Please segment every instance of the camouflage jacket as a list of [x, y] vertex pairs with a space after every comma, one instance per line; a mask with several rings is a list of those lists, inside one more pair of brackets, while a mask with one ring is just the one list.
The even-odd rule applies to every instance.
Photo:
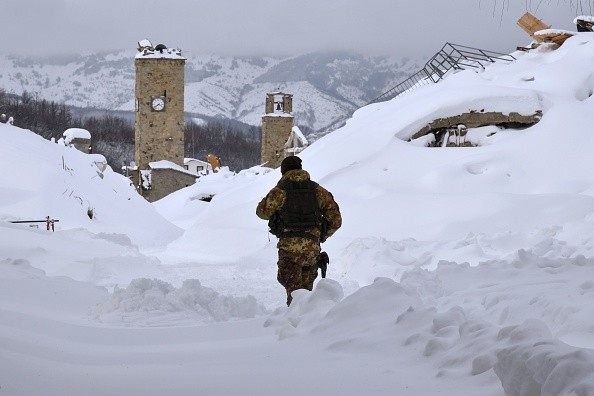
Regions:
[[[331, 193], [322, 187], [318, 185], [316, 193], [319, 207], [322, 214], [327, 220], [327, 228], [326, 237], [330, 237], [339, 229], [342, 224], [342, 220], [338, 204], [335, 201]], [[283, 206], [287, 194], [277, 185], [261, 200], [257, 207], [256, 212], [257, 216], [265, 220], [269, 220], [274, 214], [278, 210]], [[307, 238], [299, 237], [281, 237], [278, 244], [279, 249], [290, 251], [317, 250], [319, 253], [319, 243]], [[281, 178], [280, 183], [286, 180], [297, 181], [301, 181], [310, 180], [310, 176], [307, 171], [299, 169], [287, 171]], [[304, 231], [318, 238], [320, 237], [320, 229], [313, 227]]]

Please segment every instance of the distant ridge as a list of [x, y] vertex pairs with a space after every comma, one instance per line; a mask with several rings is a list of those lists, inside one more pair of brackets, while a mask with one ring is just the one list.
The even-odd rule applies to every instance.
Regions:
[[[238, 57], [211, 55], [187, 55], [185, 75], [185, 110], [195, 118], [214, 119], [228, 119], [251, 125], [259, 125], [264, 106], [265, 93], [280, 89], [295, 94], [294, 111], [296, 123], [316, 136], [322, 136], [343, 123], [352, 112], [416, 71], [421, 63], [405, 58], [372, 57], [342, 52], [326, 52], [299, 55], [287, 58], [261, 57]], [[0, 55], [0, 87], [8, 93], [22, 94], [25, 90], [42, 98], [77, 107], [82, 111], [86, 108], [124, 112], [134, 111], [134, 60], [135, 50], [119, 52], [37, 58]]]

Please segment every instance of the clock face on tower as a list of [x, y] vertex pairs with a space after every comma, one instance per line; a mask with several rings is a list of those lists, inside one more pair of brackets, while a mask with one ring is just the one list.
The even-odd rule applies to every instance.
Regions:
[[151, 107], [153, 111], [157, 111], [160, 112], [165, 111], [165, 97], [161, 96], [153, 96], [151, 100]]

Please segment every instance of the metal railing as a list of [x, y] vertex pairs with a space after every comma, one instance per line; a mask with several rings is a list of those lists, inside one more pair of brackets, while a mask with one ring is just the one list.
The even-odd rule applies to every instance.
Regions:
[[426, 62], [423, 68], [414, 74], [374, 99], [367, 104], [370, 104], [390, 100], [403, 93], [414, 89], [419, 86], [425, 85], [438, 82], [451, 70], [456, 69], [460, 70], [468, 68], [485, 68], [484, 63], [494, 63], [498, 61], [508, 62], [512, 62], [516, 59], [511, 55], [465, 46], [450, 43], [446, 43], [430, 60]]

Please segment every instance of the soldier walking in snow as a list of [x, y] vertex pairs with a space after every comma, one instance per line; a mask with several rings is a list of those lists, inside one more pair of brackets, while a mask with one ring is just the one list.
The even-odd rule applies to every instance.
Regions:
[[270, 231], [279, 238], [278, 245], [278, 270], [277, 279], [280, 284], [285, 287], [287, 294], [287, 306], [292, 302], [291, 292], [298, 289], [312, 290], [314, 281], [317, 277], [318, 259], [321, 250], [319, 245], [335, 233], [341, 226], [342, 220], [339, 208], [331, 193], [311, 180], [308, 172], [302, 169], [301, 160], [298, 156], [291, 156], [284, 159], [281, 164], [282, 177], [278, 183], [262, 200], [258, 205], [256, 211], [257, 216], [265, 220], [269, 220]]

